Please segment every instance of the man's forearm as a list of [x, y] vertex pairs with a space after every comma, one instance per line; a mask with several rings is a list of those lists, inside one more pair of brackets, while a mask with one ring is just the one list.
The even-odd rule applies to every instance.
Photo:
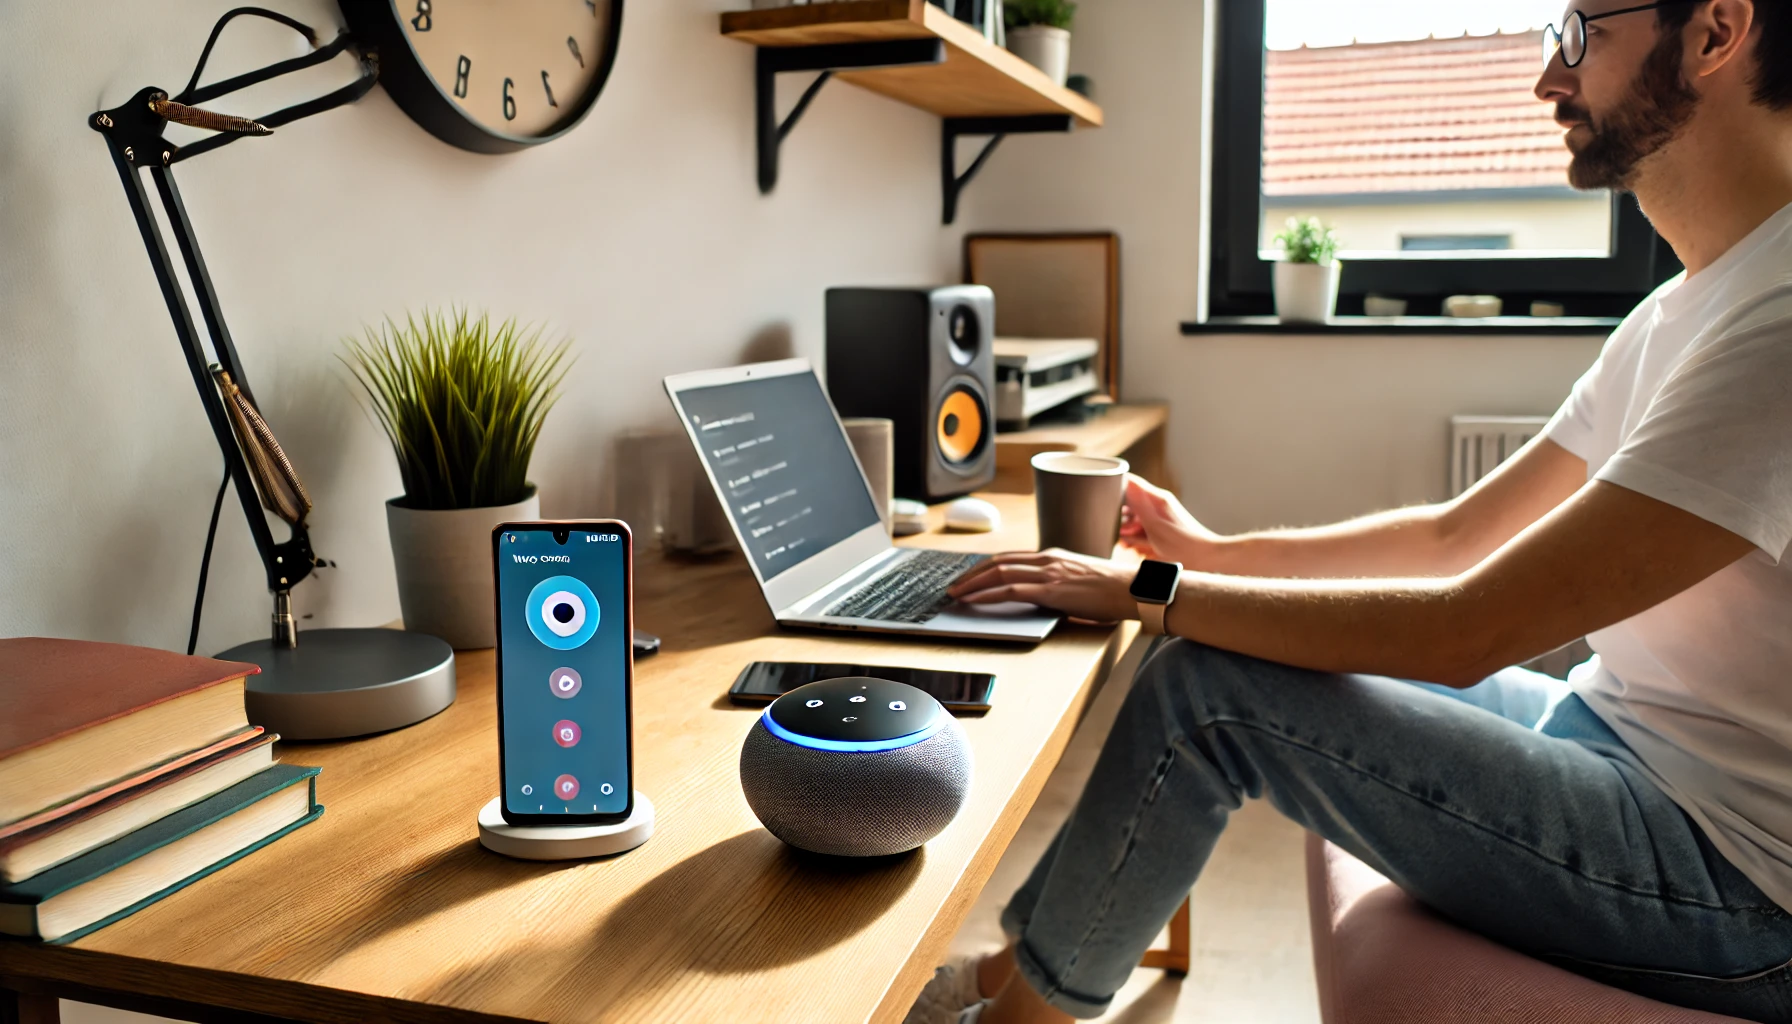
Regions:
[[1186, 571], [1164, 623], [1170, 633], [1222, 648], [1320, 671], [1375, 673], [1466, 687], [1494, 671], [1646, 610], [1696, 584], [1755, 549], [1751, 542], [1694, 514], [1614, 484], [1595, 481], [1468, 570], [1443, 578], [1338, 579], [1255, 579]]
[[1539, 437], [1462, 496], [1450, 502], [1392, 510], [1328, 526], [1273, 531], [1204, 540], [1198, 557], [1187, 560], [1191, 568], [1232, 575], [1291, 578], [1442, 577], [1465, 572], [1572, 495], [1586, 482], [1586, 463], [1547, 439]]
[[1466, 567], [1443, 527], [1442, 506], [1426, 505], [1392, 510], [1327, 526], [1273, 530], [1219, 538], [1208, 542], [1196, 567], [1204, 571], [1237, 576], [1293, 578], [1430, 577], [1455, 574]]
[[1326, 672], [1363, 672], [1456, 685], [1470, 685], [1507, 652], [1491, 650], [1496, 631], [1469, 627], [1471, 598], [1457, 578], [1391, 579], [1251, 579], [1186, 571], [1165, 622], [1168, 633], [1265, 659]]

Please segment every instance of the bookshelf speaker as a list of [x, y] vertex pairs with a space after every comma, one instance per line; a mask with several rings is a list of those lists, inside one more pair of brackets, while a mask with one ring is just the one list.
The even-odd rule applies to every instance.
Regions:
[[833, 288], [826, 295], [826, 367], [830, 397], [841, 416], [887, 418], [893, 422], [895, 495], [932, 502], [968, 493], [992, 481], [995, 475], [994, 416], [992, 411], [994, 295], [981, 284], [926, 288]]

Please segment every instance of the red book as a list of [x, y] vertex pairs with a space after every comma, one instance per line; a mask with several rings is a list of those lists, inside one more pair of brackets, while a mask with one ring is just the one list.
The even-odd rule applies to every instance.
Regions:
[[115, 644], [43, 638], [0, 639], [0, 729], [0, 828], [103, 789], [140, 784], [191, 762], [194, 756], [249, 730], [243, 699], [245, 677], [260, 670], [254, 665], [187, 656], [154, 649]]

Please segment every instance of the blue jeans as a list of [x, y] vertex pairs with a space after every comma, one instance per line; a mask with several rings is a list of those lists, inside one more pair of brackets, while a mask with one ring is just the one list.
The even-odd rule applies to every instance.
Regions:
[[1160, 643], [1143, 664], [1076, 809], [1003, 915], [1023, 978], [1056, 1007], [1079, 1018], [1100, 1015], [1194, 883], [1233, 810], [1247, 797], [1267, 797], [1281, 813], [1368, 863], [1435, 910], [1475, 932], [1597, 980], [1671, 1003], [1765, 1021], [1792, 1021], [1792, 919], [1716, 852], [1701, 831], [1642, 771], [1634, 755], [1563, 682], [1521, 669], [1507, 669], [1466, 691], [1363, 675], [1335, 675], [1297, 669], [1179, 640]]

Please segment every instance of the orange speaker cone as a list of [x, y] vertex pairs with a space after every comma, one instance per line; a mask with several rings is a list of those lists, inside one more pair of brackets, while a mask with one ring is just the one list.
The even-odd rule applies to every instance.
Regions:
[[936, 414], [936, 441], [940, 451], [949, 462], [963, 462], [975, 456], [983, 444], [985, 427], [982, 407], [973, 394], [961, 387], [948, 394]]

